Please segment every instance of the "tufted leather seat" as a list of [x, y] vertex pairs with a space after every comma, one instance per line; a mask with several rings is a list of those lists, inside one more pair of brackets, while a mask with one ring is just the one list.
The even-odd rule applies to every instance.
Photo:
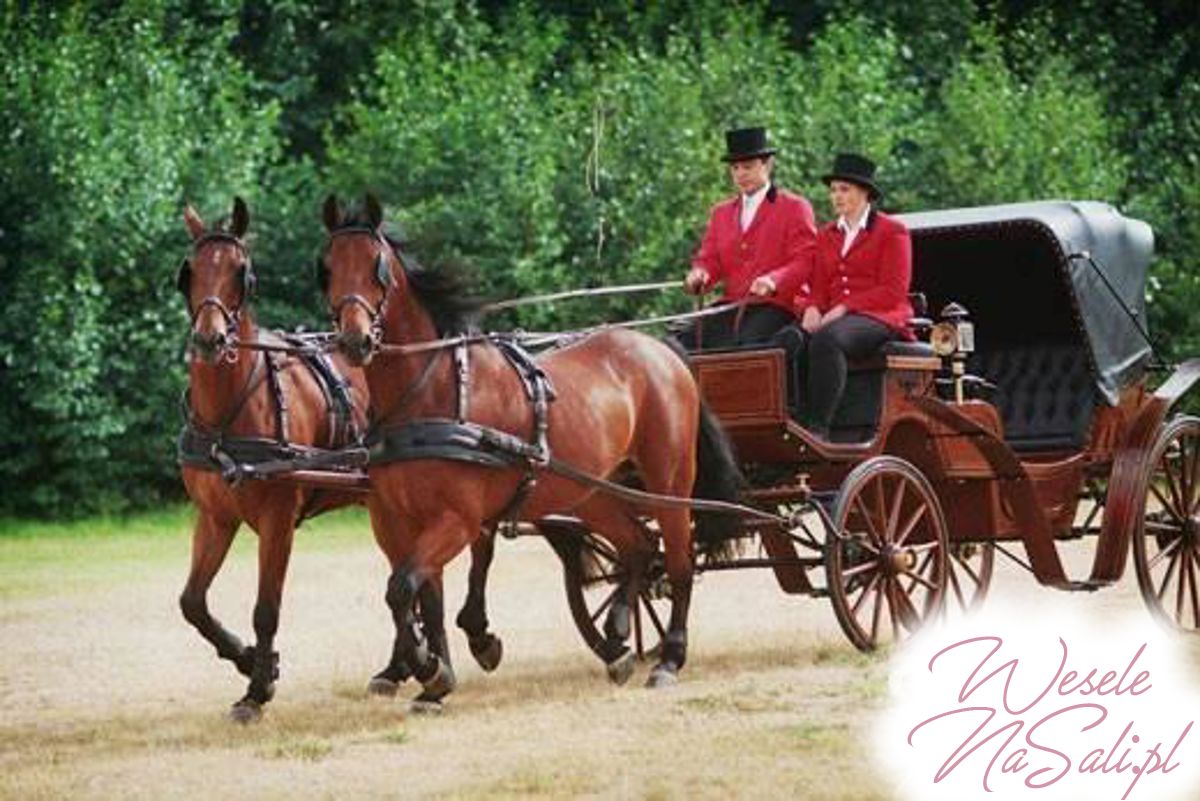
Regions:
[[982, 376], [998, 386], [993, 401], [1001, 413], [1006, 441], [1016, 451], [1056, 451], [1081, 449], [1086, 444], [1097, 401], [1088, 355], [1081, 344], [1064, 344], [999, 348], [976, 354], [968, 365], [969, 371]]

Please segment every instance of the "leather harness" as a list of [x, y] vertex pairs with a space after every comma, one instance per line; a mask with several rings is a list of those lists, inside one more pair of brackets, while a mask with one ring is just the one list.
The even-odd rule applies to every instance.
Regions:
[[393, 425], [381, 420], [369, 429], [364, 441], [370, 465], [429, 459], [456, 461], [503, 469], [522, 468], [523, 474], [513, 495], [495, 518], [495, 523], [514, 520], [536, 484], [537, 470], [551, 462], [548, 440], [548, 409], [555, 396], [552, 383], [530, 353], [511, 336], [491, 335], [486, 340], [496, 346], [520, 379], [527, 398], [532, 406], [534, 421], [530, 441], [516, 435], [469, 421], [470, 360], [468, 343], [460, 342], [453, 348], [457, 392], [456, 419], [436, 418], [420, 418]]
[[[227, 483], [235, 486], [246, 478], [266, 478], [301, 468], [350, 469], [361, 465], [363, 459], [355, 457], [353, 446], [360, 444], [361, 433], [355, 419], [349, 383], [325, 353], [300, 350], [300, 361], [313, 377], [323, 396], [328, 415], [330, 435], [324, 447], [297, 445], [288, 440], [288, 402], [279, 374], [288, 366], [286, 359], [275, 353], [264, 353], [256, 363], [235, 403], [216, 426], [208, 425], [196, 418], [186, 391], [182, 403], [184, 423], [177, 442], [177, 460], [181, 465], [218, 472]], [[276, 414], [275, 437], [249, 436], [230, 436], [227, 432], [263, 380], [267, 380]], [[285, 342], [298, 348], [305, 344], [302, 336], [276, 335]]]

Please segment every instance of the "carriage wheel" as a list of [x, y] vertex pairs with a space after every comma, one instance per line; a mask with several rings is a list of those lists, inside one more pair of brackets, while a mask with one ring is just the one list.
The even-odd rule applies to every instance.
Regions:
[[1188, 631], [1200, 630], [1200, 417], [1177, 417], [1169, 422], [1159, 436], [1151, 453], [1138, 500], [1144, 512], [1135, 525], [1133, 551], [1139, 586], [1144, 600], [1153, 614], [1175, 626]]
[[980, 606], [988, 593], [993, 573], [995, 556], [995, 545], [990, 542], [956, 542], [950, 544], [948, 552], [949, 560], [948, 582], [946, 604], [948, 611], [956, 614], [973, 610]]
[[[589, 648], [603, 660], [605, 656], [603, 627], [608, 609], [619, 591], [624, 572], [611, 545], [579, 524], [566, 529], [556, 526], [543, 532], [563, 564], [565, 589], [569, 608], [578, 631]], [[642, 660], [655, 655], [669, 623], [670, 603], [661, 556], [656, 556], [651, 565], [648, 577], [631, 612], [631, 644], [637, 657]], [[581, 551], [595, 560], [596, 568], [586, 576], [581, 568]]]
[[833, 515], [834, 530], [829, 540], [826, 558], [827, 584], [836, 616], [851, 642], [862, 651], [871, 651], [888, 641], [896, 642], [915, 632], [924, 621], [941, 613], [946, 598], [949, 547], [947, 527], [939, 503], [928, 480], [910, 463], [892, 456], [878, 456], [861, 463], [842, 481]]

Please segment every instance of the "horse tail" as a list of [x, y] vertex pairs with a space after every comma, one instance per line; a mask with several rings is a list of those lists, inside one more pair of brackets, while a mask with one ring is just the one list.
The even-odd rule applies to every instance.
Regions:
[[[733, 446], [716, 416], [705, 402], [701, 399], [697, 449], [697, 472], [692, 494], [693, 498], [731, 502], [739, 502], [746, 481], [738, 465]], [[733, 556], [736, 551], [736, 535], [739, 529], [739, 520], [736, 514], [700, 511], [695, 513], [695, 538], [698, 550], [709, 556]]]

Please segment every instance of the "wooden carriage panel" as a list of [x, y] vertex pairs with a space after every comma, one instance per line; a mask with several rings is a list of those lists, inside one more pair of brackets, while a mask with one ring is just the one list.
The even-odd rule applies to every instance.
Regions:
[[[976, 444], [973, 436], [956, 431], [944, 425], [937, 425], [932, 429], [934, 444], [944, 472], [948, 477], [964, 479], [995, 479], [994, 468]], [[1002, 424], [995, 406], [981, 401], [967, 401], [954, 407], [957, 411], [997, 437], [1002, 437]]]
[[783, 424], [787, 419], [785, 382], [786, 378], [785, 353], [780, 349], [762, 350], [693, 355], [692, 364], [702, 395], [725, 426], [730, 427], [746, 424], [758, 426]]
[[1019, 533], [1016, 524], [1003, 507], [998, 482], [991, 480], [952, 479], [935, 485], [948, 526], [950, 541], [980, 541], [1018, 539]]

